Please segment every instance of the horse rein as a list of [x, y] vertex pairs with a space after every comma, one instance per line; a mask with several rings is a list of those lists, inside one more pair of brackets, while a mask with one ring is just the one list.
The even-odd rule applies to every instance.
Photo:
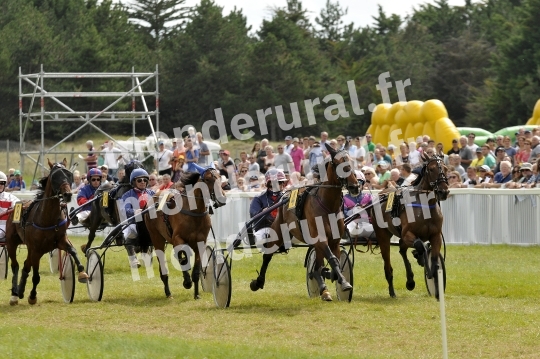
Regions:
[[[421, 182], [428, 180], [427, 175], [427, 168], [431, 162], [436, 161], [439, 172], [435, 181], [428, 181], [430, 188], [431, 186], [431, 191], [427, 190], [421, 190], [417, 189], [416, 191], [425, 191], [425, 193], [435, 192], [435, 195], [438, 201], [439, 201], [437, 192], [439, 191], [439, 186], [442, 182], [448, 185], [448, 181], [446, 175], [444, 174], [442, 160], [439, 156], [435, 155], [435, 156], [429, 159], [424, 165], [422, 169], [422, 173], [423, 177]], [[420, 187], [420, 184], [417, 186]]]

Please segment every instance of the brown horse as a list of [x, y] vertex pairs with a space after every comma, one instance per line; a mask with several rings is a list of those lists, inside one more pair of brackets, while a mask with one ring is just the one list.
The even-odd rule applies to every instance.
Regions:
[[425, 263], [426, 249], [424, 242], [430, 241], [431, 247], [431, 271], [430, 275], [435, 277], [436, 296], [438, 299], [438, 283], [437, 276], [438, 262], [442, 241], [442, 234], [443, 216], [438, 202], [447, 199], [449, 192], [446, 175], [447, 169], [443, 163], [442, 158], [435, 156], [431, 158], [424, 154], [422, 158], [424, 164], [418, 178], [412, 183], [413, 187], [400, 189], [396, 193], [403, 193], [404, 197], [401, 201], [398, 217], [392, 219], [391, 212], [385, 212], [387, 198], [383, 198], [370, 209], [370, 215], [373, 220], [373, 225], [384, 263], [385, 276], [388, 283], [389, 294], [392, 298], [396, 296], [393, 285], [393, 271], [390, 259], [390, 240], [393, 234], [400, 238], [400, 253], [405, 264], [407, 280], [406, 284], [407, 290], [413, 290], [415, 286], [414, 275], [409, 261], [407, 257], [407, 248], [416, 248], [415, 256], [421, 266], [428, 265]]
[[341, 286], [342, 291], [352, 291], [352, 286], [344, 277], [339, 267], [340, 247], [340, 241], [343, 236], [345, 228], [341, 212], [343, 197], [342, 189], [346, 188], [354, 196], [359, 195], [359, 184], [352, 167], [352, 163], [347, 153], [343, 150], [337, 151], [328, 145], [325, 146], [332, 159], [324, 165], [324, 173], [320, 173], [321, 183], [305, 187], [302, 192], [307, 191], [303, 206], [303, 219], [297, 217], [295, 212], [283, 207], [279, 207], [277, 216], [271, 227], [273, 231], [277, 236], [272, 238], [264, 245], [266, 249], [263, 255], [263, 262], [258, 277], [250, 283], [251, 290], [255, 291], [264, 287], [266, 271], [275, 251], [271, 251], [272, 247], [276, 249], [284, 244], [284, 234], [281, 229], [286, 224], [290, 230], [286, 234], [288, 239], [291, 235], [305, 243], [313, 245], [316, 255], [316, 261], [313, 275], [317, 281], [322, 300], [331, 302], [332, 298], [324, 281], [324, 258], [328, 261], [332, 270], [331, 278], [336, 279]]
[[[74, 258], [79, 274], [79, 282], [85, 283], [88, 277], [84, 271], [84, 267], [80, 262], [75, 249], [68, 240], [66, 231], [69, 224], [66, 205], [71, 199], [71, 184], [74, 176], [66, 167], [66, 159], [61, 163], [54, 164], [48, 161], [50, 172], [48, 177], [44, 177], [40, 182], [42, 190], [37, 194], [36, 198], [30, 205], [23, 216], [21, 223], [13, 224], [13, 214], [9, 217], [6, 227], [6, 244], [10, 260], [13, 275], [10, 304], [14, 305], [18, 304], [18, 299], [23, 299], [27, 279], [30, 273], [31, 266], [33, 270], [32, 282], [33, 286], [27, 301], [32, 305], [37, 302], [37, 295], [36, 288], [40, 281], [39, 268], [39, 263], [42, 256], [56, 248], [67, 252]], [[24, 262], [19, 285], [17, 285], [19, 266], [16, 256], [17, 246], [24, 243], [27, 247], [27, 257]]]
[[[162, 210], [157, 210], [157, 218], [150, 218], [149, 214], [144, 215], [144, 220], [151, 238], [160, 266], [160, 276], [164, 285], [164, 290], [167, 297], [172, 297], [168, 282], [168, 271], [165, 256], [165, 243], [170, 243], [173, 247], [175, 255], [181, 265], [184, 279], [183, 284], [184, 288], [190, 289], [194, 282], [194, 298], [199, 300], [199, 281], [201, 270], [201, 262], [200, 251], [205, 251], [207, 238], [211, 227], [211, 221], [208, 209], [211, 198], [215, 208], [225, 205], [226, 198], [221, 186], [221, 176], [217, 170], [210, 168], [201, 175], [197, 172], [189, 172], [182, 174], [179, 185], [180, 190], [171, 190], [166, 203]], [[194, 252], [195, 256], [193, 271], [191, 277], [189, 272], [190, 268], [189, 260], [190, 252]], [[156, 198], [161, 194], [157, 193]]]

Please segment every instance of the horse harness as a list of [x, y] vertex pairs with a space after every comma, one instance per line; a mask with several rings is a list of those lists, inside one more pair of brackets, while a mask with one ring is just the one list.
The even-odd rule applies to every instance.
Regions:
[[[179, 195], [183, 197], [188, 197], [188, 194], [184, 191], [173, 190], [169, 190], [169, 193], [174, 195], [167, 199], [165, 204], [169, 209], [174, 201], [176, 204], [175, 195]], [[207, 211], [201, 213], [189, 211], [189, 210], [180, 209], [179, 213], [181, 213], [193, 217], [203, 217], [209, 214], [214, 214], [210, 205]], [[168, 235], [172, 238], [173, 230], [169, 220], [170, 215], [165, 213], [164, 211], [161, 211], [163, 221], [167, 229]]]

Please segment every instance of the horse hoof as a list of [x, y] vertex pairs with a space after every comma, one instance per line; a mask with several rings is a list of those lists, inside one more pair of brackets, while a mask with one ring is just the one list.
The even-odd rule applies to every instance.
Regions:
[[201, 299], [200, 295], [196, 295], [195, 294], [194, 299], [197, 300]]
[[16, 296], [11, 296], [9, 303], [11, 307], [12, 306], [18, 305], [18, 299], [20, 299]]
[[351, 291], [353, 287], [352, 286], [351, 284], [345, 281], [341, 284], [341, 290], [345, 292], [350, 291]]
[[390, 297], [395, 298], [396, 298], [396, 295], [394, 291], [393, 291], [389, 293]]
[[191, 281], [188, 282], [184, 281], [183, 283], [183, 287], [186, 289], [191, 289], [193, 282]]
[[324, 301], [331, 301], [333, 300], [328, 290], [324, 290], [322, 294], [321, 295], [321, 299]]
[[406, 283], [406, 288], [410, 291], [412, 291], [415, 287], [415, 282], [413, 281], [409, 282]]
[[79, 272], [78, 277], [78, 282], [81, 283], [87, 283], [88, 278], [89, 278], [88, 274], [86, 272], [82, 271], [83, 272]]
[[24, 292], [23, 294], [19, 294], [19, 297], [17, 298], [22, 299], [24, 298]]
[[28, 299], [28, 303], [31, 305], [35, 305], [37, 302], [37, 298], [36, 296], [33, 300], [30, 296]]
[[264, 288], [264, 284], [259, 282], [258, 280], [252, 280], [250, 284], [250, 289], [253, 291], [257, 291], [258, 289], [262, 289]]

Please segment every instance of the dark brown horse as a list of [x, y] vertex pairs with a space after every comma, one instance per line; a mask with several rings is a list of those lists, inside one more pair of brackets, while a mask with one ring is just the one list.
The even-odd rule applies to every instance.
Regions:
[[[217, 170], [210, 168], [201, 175], [197, 172], [188, 172], [183, 174], [178, 184], [179, 190], [171, 190], [163, 209], [157, 211], [157, 218], [150, 218], [149, 214], [144, 215], [144, 220], [151, 238], [160, 266], [160, 276], [163, 282], [166, 296], [171, 297], [168, 281], [168, 271], [165, 256], [165, 243], [170, 243], [173, 247], [175, 255], [182, 267], [184, 288], [190, 289], [194, 282], [194, 298], [199, 300], [199, 282], [201, 270], [201, 251], [205, 251], [207, 238], [211, 227], [211, 221], [208, 209], [211, 198], [216, 208], [225, 204], [226, 198], [221, 186], [221, 176]], [[189, 264], [190, 252], [194, 252], [195, 258], [191, 277], [189, 271], [191, 269]], [[160, 200], [158, 191], [155, 201]]]
[[305, 198], [303, 206], [303, 218], [297, 218], [295, 211], [289, 210], [283, 206], [279, 208], [277, 216], [271, 227], [276, 236], [263, 246], [267, 249], [263, 255], [263, 261], [260, 273], [257, 278], [251, 282], [250, 288], [255, 291], [264, 287], [266, 271], [274, 252], [270, 248], [278, 248], [284, 244], [284, 234], [282, 230], [282, 224], [287, 224], [289, 231], [285, 234], [289, 239], [291, 235], [305, 243], [313, 245], [316, 255], [316, 261], [313, 275], [317, 281], [322, 300], [331, 301], [332, 299], [324, 281], [324, 258], [328, 261], [332, 270], [331, 278], [336, 279], [341, 286], [342, 291], [352, 291], [352, 286], [344, 277], [339, 267], [340, 247], [340, 241], [343, 236], [345, 228], [341, 211], [343, 198], [342, 189], [346, 187], [352, 196], [359, 195], [359, 184], [352, 167], [352, 163], [347, 153], [343, 150], [337, 151], [326, 144], [326, 148], [332, 159], [321, 170], [320, 176], [322, 183], [302, 188], [309, 193]]
[[449, 192], [446, 174], [447, 170], [443, 163], [442, 158], [436, 156], [429, 158], [425, 153], [422, 157], [424, 165], [418, 178], [412, 183], [413, 187], [399, 189], [397, 193], [402, 193], [404, 196], [399, 207], [399, 216], [393, 219], [390, 212], [386, 212], [387, 201], [386, 194], [382, 197], [381, 201], [370, 209], [370, 215], [373, 220], [373, 225], [384, 263], [385, 276], [388, 283], [389, 294], [392, 298], [396, 296], [393, 284], [393, 271], [390, 259], [390, 240], [393, 234], [400, 238], [400, 253], [405, 264], [407, 280], [406, 284], [407, 290], [413, 290], [415, 286], [414, 275], [409, 261], [407, 257], [407, 248], [416, 248], [415, 256], [421, 266], [427, 265], [424, 260], [426, 252], [425, 242], [429, 242], [431, 246], [431, 274], [435, 279], [436, 297], [438, 298], [437, 264], [442, 244], [442, 234], [443, 216], [438, 202], [447, 199]]
[[[10, 260], [13, 275], [10, 304], [14, 305], [18, 304], [18, 299], [24, 298], [25, 286], [32, 266], [33, 272], [32, 280], [33, 286], [27, 301], [31, 304], [35, 304], [37, 300], [36, 288], [40, 281], [39, 264], [41, 257], [45, 254], [57, 248], [68, 252], [74, 258], [79, 274], [78, 278], [79, 282], [85, 283], [88, 277], [84, 270], [84, 266], [80, 262], [75, 249], [68, 240], [66, 231], [69, 224], [66, 206], [71, 199], [71, 184], [73, 180], [73, 175], [66, 167], [66, 159], [61, 163], [54, 164], [49, 161], [50, 172], [48, 177], [44, 177], [40, 182], [42, 188], [28, 208], [19, 224], [13, 223], [13, 214], [9, 217], [6, 227], [6, 244]], [[19, 266], [16, 256], [17, 246], [24, 243], [27, 247], [27, 257], [24, 263], [19, 284], [17, 287]]]

